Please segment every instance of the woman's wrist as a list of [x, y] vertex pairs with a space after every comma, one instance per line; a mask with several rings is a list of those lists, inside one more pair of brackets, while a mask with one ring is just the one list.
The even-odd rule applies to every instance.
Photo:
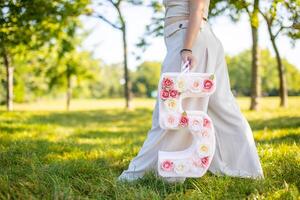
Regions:
[[192, 50], [188, 48], [183, 48], [182, 50], [181, 48], [180, 54], [184, 53], [182, 52], [187, 52], [192, 53]]

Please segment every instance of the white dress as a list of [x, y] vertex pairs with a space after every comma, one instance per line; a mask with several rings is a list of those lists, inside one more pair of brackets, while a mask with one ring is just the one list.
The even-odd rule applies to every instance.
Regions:
[[[258, 155], [251, 128], [242, 113], [231, 91], [226, 61], [222, 44], [213, 32], [209, 23], [203, 21], [195, 42], [192, 49], [197, 62], [195, 67], [191, 70], [194, 72], [200, 72], [215, 73], [217, 84], [216, 92], [210, 98], [207, 108], [207, 112], [214, 124], [216, 140], [216, 149], [210, 166], [208, 170], [215, 174], [249, 178], [264, 178], [263, 172]], [[148, 132], [147, 137], [137, 156], [132, 159], [127, 170], [124, 170], [118, 179], [131, 181], [143, 177], [145, 172], [151, 170], [157, 173], [157, 159], [159, 150], [170, 151], [176, 151], [183, 150], [190, 146], [192, 140], [192, 136], [186, 129], [172, 130], [164, 130], [159, 125], [159, 107], [157, 98], [152, 117], [152, 127]], [[179, 51], [182, 49], [188, 20], [179, 21], [165, 27], [164, 34], [165, 43], [167, 48], [167, 54], [162, 65], [161, 73], [168, 72], [181, 72], [181, 59]], [[165, 0], [164, 3], [169, 13], [175, 14], [178, 13], [182, 14], [188, 11], [187, 6], [189, 0]], [[186, 106], [188, 110], [197, 109], [199, 104], [196, 99], [186, 99]], [[185, 178], [177, 179], [182, 182]]]

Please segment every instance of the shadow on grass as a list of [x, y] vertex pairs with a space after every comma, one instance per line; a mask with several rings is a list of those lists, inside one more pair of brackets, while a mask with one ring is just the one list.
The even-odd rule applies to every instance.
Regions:
[[46, 124], [57, 125], [65, 127], [71, 127], [86, 126], [92, 123], [105, 124], [109, 124], [112, 126], [121, 122], [125, 124], [129, 124], [135, 123], [142, 122], [148, 119], [152, 111], [149, 109], [137, 109], [133, 111], [128, 111], [117, 109], [108, 109], [110, 110], [82, 111], [58, 112], [40, 115], [33, 115], [24, 123], [31, 124]]
[[274, 118], [266, 120], [260, 119], [262, 120], [250, 120], [249, 122], [253, 130], [263, 130], [266, 128], [273, 129], [271, 130], [277, 129], [296, 128], [300, 127], [300, 117], [277, 117], [279, 118]]
[[[108, 109], [110, 110], [88, 111], [60, 112], [40, 113], [34, 113], [29, 115], [28, 112], [24, 113], [23, 119], [19, 120], [15, 118], [11, 120], [0, 119], [0, 129], [2, 133], [9, 134], [28, 132], [37, 132], [37, 129], [44, 133], [53, 133], [56, 127], [69, 128], [74, 134], [70, 134], [70, 139], [82, 138], [89, 139], [97, 138], [101, 139], [128, 138], [133, 138], [137, 136], [145, 136], [151, 127], [151, 121], [152, 109], [137, 109], [133, 111], [127, 111], [118, 109], [114, 110]], [[17, 112], [16, 117], [22, 116], [22, 112]], [[53, 128], [48, 128], [52, 126], [53, 124]]]
[[0, 175], [0, 186], [1, 184], [0, 194], [9, 194], [14, 199], [30, 199], [35, 196], [38, 199], [54, 199], [63, 194], [73, 198], [92, 196], [99, 198], [102, 194], [111, 192], [112, 186], [108, 180], [112, 178], [121, 171], [120, 165], [116, 165], [106, 158], [87, 159], [84, 152], [77, 158], [55, 159], [50, 155], [64, 155], [68, 152], [76, 154], [81, 151], [87, 151], [97, 147], [94, 145], [65, 143], [57, 142], [52, 142], [45, 140], [28, 140], [24, 141], [19, 141], [10, 146], [9, 150], [0, 153], [0, 162], [1, 166]]
[[277, 145], [282, 144], [295, 144], [299, 145], [300, 143], [300, 135], [294, 134], [288, 134], [290, 135], [280, 136], [282, 137], [277, 137], [269, 139], [264, 139], [258, 140], [259, 143], [264, 144], [279, 144]]
[[[135, 184], [133, 188], [129, 185], [119, 185], [115, 183], [115, 179], [128, 165], [129, 160], [134, 156], [133, 148], [140, 147], [142, 140], [151, 124], [151, 109], [138, 109], [133, 112], [128, 112], [117, 110], [83, 111], [39, 114], [34, 113], [26, 116], [20, 121], [17, 117], [9, 121], [2, 120], [0, 127], [3, 132], [0, 144], [6, 149], [0, 153], [0, 183], [3, 187], [0, 192], [23, 195], [24, 191], [33, 196], [44, 198], [43, 193], [47, 196], [58, 197], [63, 193], [75, 198], [82, 197], [114, 199], [125, 196], [142, 197], [137, 195], [148, 195], [144, 199], [149, 199], [149, 194], [154, 198], [185, 199], [180, 197], [184, 196], [191, 199], [192, 197], [203, 199], [210, 197], [217, 199], [235, 197], [244, 198], [252, 194], [260, 194], [273, 191], [273, 188], [281, 188], [283, 181], [300, 186], [297, 176], [300, 172], [296, 156], [284, 153], [266, 154], [264, 168], [266, 180], [260, 181], [228, 177], [219, 177], [209, 173], [199, 179], [188, 179], [184, 185], [166, 185], [152, 176], [147, 176]], [[14, 138], [10, 137], [5, 137], [5, 133], [9, 135], [17, 132], [22, 134], [23, 131], [32, 131], [40, 125], [47, 135], [56, 126], [73, 130], [72, 134], [60, 141], [48, 139], [23, 137]], [[269, 120], [254, 121], [250, 122], [254, 130], [262, 130], [266, 127], [271, 130], [278, 129], [296, 128], [300, 126], [300, 117], [290, 117], [288, 118], [276, 118]], [[266, 143], [277, 144], [299, 142], [299, 136], [291, 132], [284, 136], [259, 141], [259, 143]], [[89, 138], [93, 140], [101, 139], [101, 144], [90, 142]], [[87, 143], [80, 143], [79, 139], [87, 139]], [[25, 185], [25, 189], [21, 190], [19, 185]], [[55, 133], [54, 137], [59, 137], [59, 133]], [[114, 141], [113, 145], [108, 143]], [[38, 135], [41, 131], [36, 131]], [[41, 125], [50, 125], [45, 127]]]

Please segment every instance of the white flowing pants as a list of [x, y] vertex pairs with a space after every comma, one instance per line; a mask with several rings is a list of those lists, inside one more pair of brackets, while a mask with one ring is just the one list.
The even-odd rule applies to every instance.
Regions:
[[[226, 61], [222, 44], [214, 34], [209, 24], [204, 22], [198, 34], [192, 50], [197, 63], [192, 70], [194, 72], [211, 72], [216, 74], [217, 87], [215, 93], [210, 97], [207, 108], [208, 114], [211, 118], [215, 127], [216, 141], [216, 150], [210, 166], [208, 170], [213, 173], [216, 174], [248, 178], [262, 178], [264, 177], [253, 136], [251, 129], [246, 119], [242, 114], [238, 105], [231, 91]], [[182, 150], [190, 146], [192, 140], [192, 136], [186, 129], [178, 130], [165, 130], [160, 128], [159, 123], [159, 112], [158, 99], [156, 102], [152, 117], [152, 127], [149, 131], [143, 145], [138, 154], [130, 163], [128, 169], [124, 171], [119, 177], [119, 179], [134, 180], [143, 176], [146, 171], [153, 170], [157, 173], [157, 159], [159, 150], [170, 151], [175, 151]], [[188, 20], [177, 22], [166, 27], [164, 34], [165, 42], [167, 49], [167, 54], [162, 65], [161, 73], [168, 72], [180, 72], [181, 68], [181, 63], [180, 50], [182, 49]], [[197, 110], [197, 99], [187, 99], [185, 103], [189, 110]]]

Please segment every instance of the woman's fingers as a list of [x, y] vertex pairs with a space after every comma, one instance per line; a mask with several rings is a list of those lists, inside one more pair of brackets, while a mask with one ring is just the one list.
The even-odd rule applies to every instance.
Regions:
[[181, 56], [182, 58], [183, 63], [189, 62], [189, 66], [191, 70], [196, 64], [196, 61], [194, 56], [193, 56], [191, 52], [182, 52]]
[[192, 56], [190, 60], [190, 64], [189, 62], [190, 66], [190, 69], [196, 66], [196, 60], [194, 56]]

